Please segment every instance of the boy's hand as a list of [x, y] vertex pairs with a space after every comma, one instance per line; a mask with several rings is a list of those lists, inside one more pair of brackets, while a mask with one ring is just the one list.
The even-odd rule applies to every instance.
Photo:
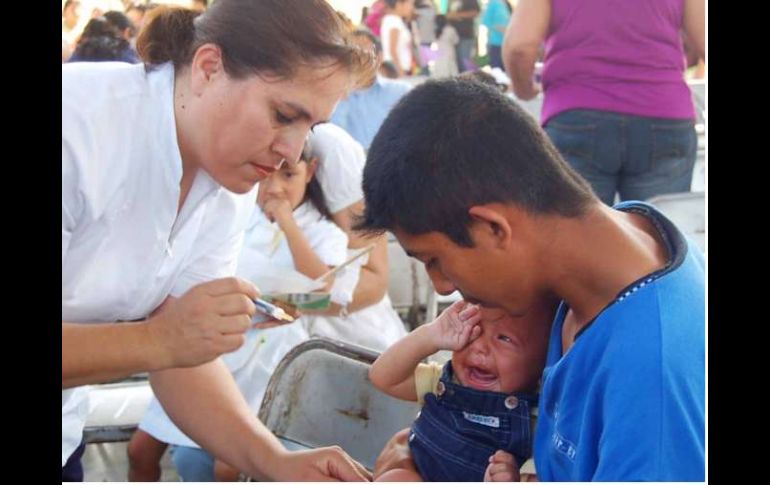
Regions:
[[489, 458], [489, 464], [485, 472], [484, 479], [485, 482], [516, 482], [520, 481], [519, 470], [514, 456], [499, 449], [496, 453]]
[[437, 348], [441, 350], [449, 350], [454, 351], [462, 349], [469, 343], [479, 336], [481, 328], [477, 325], [481, 320], [480, 310], [477, 305], [471, 305], [462, 300], [453, 304], [441, 313], [438, 318], [429, 324], [430, 326], [432, 337]]

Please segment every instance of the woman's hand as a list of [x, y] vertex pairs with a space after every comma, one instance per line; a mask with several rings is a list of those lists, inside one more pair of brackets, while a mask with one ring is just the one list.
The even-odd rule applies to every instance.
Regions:
[[167, 300], [148, 320], [148, 328], [154, 342], [160, 347], [167, 357], [167, 367], [189, 367], [199, 365], [210, 361], [222, 354], [236, 350], [243, 344], [245, 331], [251, 327], [251, 317], [256, 313], [256, 307], [252, 300], [260, 296], [259, 290], [250, 282], [234, 277], [229, 277], [200, 284], [192, 288], [180, 298]]
[[354, 460], [338, 446], [332, 446], [304, 451], [288, 452], [275, 462], [276, 472], [273, 478], [277, 481], [309, 481], [313, 482], [328, 481], [371, 481], [372, 476], [363, 465]]

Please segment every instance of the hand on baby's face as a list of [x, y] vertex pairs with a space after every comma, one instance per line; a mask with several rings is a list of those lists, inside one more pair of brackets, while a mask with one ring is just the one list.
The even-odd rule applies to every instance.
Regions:
[[469, 304], [463, 300], [453, 304], [443, 312], [435, 321], [430, 324], [433, 331], [436, 346], [441, 349], [454, 351], [462, 349], [480, 335], [481, 329], [478, 325], [481, 318], [479, 306]]

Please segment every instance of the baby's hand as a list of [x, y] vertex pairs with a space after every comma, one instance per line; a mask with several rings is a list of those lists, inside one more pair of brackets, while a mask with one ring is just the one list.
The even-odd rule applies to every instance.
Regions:
[[484, 482], [516, 482], [520, 481], [518, 466], [514, 457], [510, 454], [499, 449], [496, 453], [489, 458], [489, 463], [484, 476]]
[[430, 324], [435, 345], [440, 349], [453, 351], [462, 349], [470, 342], [479, 336], [481, 330], [478, 324], [481, 318], [478, 306], [469, 304], [463, 300], [453, 304], [445, 310]]

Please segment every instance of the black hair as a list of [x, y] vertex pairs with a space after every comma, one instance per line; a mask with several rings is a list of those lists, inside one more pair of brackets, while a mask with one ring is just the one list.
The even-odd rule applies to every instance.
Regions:
[[457, 77], [463, 79], [467, 79], [489, 85], [494, 87], [502, 91], [502, 92], [506, 92], [508, 88], [507, 84], [499, 83], [493, 75], [487, 72], [478, 69], [473, 71], [466, 71], [462, 73], [457, 75]]
[[448, 22], [446, 16], [442, 14], [437, 14], [434, 19], [435, 31], [435, 35], [437, 39], [440, 37], [444, 29]]
[[131, 20], [122, 12], [112, 10], [104, 13], [103, 17], [111, 24], [121, 33], [125, 31], [126, 29], [130, 29], [130, 35], [133, 37], [136, 33], [136, 28]]
[[123, 60], [126, 52], [130, 46], [127, 40], [120, 36], [116, 27], [104, 17], [97, 17], [89, 20], [84, 29], [80, 37], [70, 60], [73, 61], [88, 61], [92, 62], [105, 61], [114, 61]]
[[[305, 197], [302, 202], [309, 200], [322, 216], [330, 220], [332, 219], [332, 215], [329, 209], [321, 186], [315, 173], [307, 185]], [[309, 142], [306, 143], [299, 161], [304, 162], [309, 164], [313, 159]]]
[[153, 66], [171, 61], [177, 69], [189, 65], [197, 48], [206, 43], [213, 43], [221, 48], [224, 68], [228, 75], [236, 79], [243, 79], [251, 75], [266, 72], [283, 78], [290, 77], [302, 66], [317, 67], [318, 62], [330, 65], [338, 65], [352, 74], [356, 84], [368, 82], [376, 66], [374, 58], [350, 42], [350, 32], [336, 13], [325, 0], [217, 0], [203, 13], [184, 8], [163, 6], [151, 9], [137, 40], [137, 51], [146, 65]]
[[439, 231], [459, 245], [469, 247], [473, 245], [468, 229], [471, 219], [468, 211], [472, 206], [497, 202], [515, 205], [533, 214], [549, 214], [579, 218], [596, 199], [588, 183], [567, 164], [534, 119], [511, 99], [492, 87], [470, 79], [450, 78], [425, 82], [403, 97], [388, 115], [369, 148], [363, 180], [366, 209], [354, 228], [375, 233], [397, 229], [413, 235]]

